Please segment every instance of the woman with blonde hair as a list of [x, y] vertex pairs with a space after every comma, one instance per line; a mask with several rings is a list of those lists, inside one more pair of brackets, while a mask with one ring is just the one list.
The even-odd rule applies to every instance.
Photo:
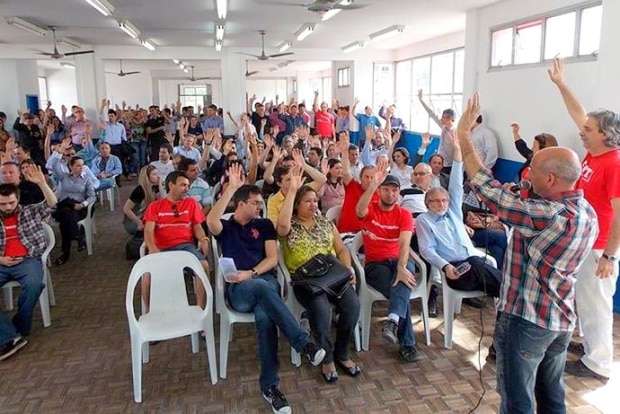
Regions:
[[141, 169], [138, 180], [138, 184], [130, 195], [123, 208], [124, 216], [123, 224], [125, 229], [129, 234], [134, 236], [142, 233], [144, 228], [142, 220], [142, 215], [150, 203], [162, 197], [163, 193], [161, 185], [161, 180], [155, 166], [147, 165]]

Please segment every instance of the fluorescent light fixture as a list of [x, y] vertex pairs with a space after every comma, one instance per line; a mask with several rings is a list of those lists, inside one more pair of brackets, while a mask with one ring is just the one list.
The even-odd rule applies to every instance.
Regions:
[[363, 48], [365, 46], [364, 42], [357, 41], [352, 43], [351, 43], [341, 48], [341, 49], [344, 53], [348, 53], [353, 51], [359, 49]]
[[7, 17], [6, 20], [7, 24], [39, 36], [44, 36], [48, 33], [48, 29], [36, 25], [18, 17]]
[[176, 65], [180, 64], [180, 61], [177, 59], [172, 59], [173, 63]]
[[113, 5], [111, 4], [106, 0], [87, 0], [85, 1], [105, 16], [109, 16], [113, 13], [115, 9]]
[[141, 40], [141, 44], [146, 48], [151, 51], [155, 51], [155, 47], [150, 41], [146, 40]]
[[272, 67], [268, 70], [271, 72], [275, 72], [278, 71], [278, 68], [276, 67]]
[[71, 63], [67, 62], [61, 62], [60, 64], [61, 66], [66, 68], [75, 69], [75, 65]]
[[321, 19], [322, 21], [326, 21], [330, 19], [336, 15], [342, 10], [340, 9], [332, 9], [323, 13]]
[[215, 44], [215, 48], [217, 52], [220, 52], [222, 49], [223, 45], [223, 41], [221, 40], [216, 40]]
[[283, 42], [279, 47], [279, 51], [280, 53], [284, 52], [289, 49], [292, 45], [292, 43], [290, 42]]
[[378, 41], [386, 39], [394, 36], [404, 31], [405, 26], [401, 25], [394, 25], [380, 31], [373, 33], [369, 35], [370, 39], [374, 41]]
[[312, 24], [308, 23], [309, 24], [305, 24], [295, 33], [298, 41], [301, 41], [311, 34], [314, 30], [316, 25]]
[[140, 31], [137, 27], [127, 20], [123, 20], [125, 21], [119, 22], [119, 26], [121, 29], [123, 31], [132, 38], [136, 39], [140, 36]]
[[67, 46], [75, 49], [79, 49], [81, 46], [80, 44], [73, 40], [68, 38], [63, 38], [57, 42], [61, 45]]
[[186, 68], [182, 70], [186, 73], [189, 73], [189, 69], [187, 68]]
[[219, 24], [217, 25], [216, 26], [216, 39], [220, 41], [223, 40], [224, 34], [224, 29], [225, 29], [223, 24]]
[[226, 19], [228, 2], [227, 0], [216, 0], [216, 6], [217, 10], [218, 18], [222, 20]]
[[186, 66], [184, 65], [186, 64], [181, 63], [179, 64], [179, 68], [183, 70], [183, 68], [184, 70]]

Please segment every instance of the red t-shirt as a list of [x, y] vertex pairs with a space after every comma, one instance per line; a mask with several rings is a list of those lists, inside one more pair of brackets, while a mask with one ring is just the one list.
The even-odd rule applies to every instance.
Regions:
[[325, 112], [321, 111], [317, 111], [315, 114], [315, 128], [321, 137], [333, 137], [333, 131], [335, 118], [332, 114], [326, 111]]
[[5, 256], [14, 257], [23, 257], [28, 255], [28, 250], [22, 243], [19, 237], [17, 225], [18, 225], [18, 217], [17, 213], [3, 219], [3, 221], [5, 232]]
[[594, 156], [588, 153], [582, 163], [582, 174], [577, 184], [577, 188], [582, 189], [586, 199], [593, 207], [598, 217], [599, 233], [598, 237], [593, 247], [595, 249], [604, 249], [607, 244], [611, 228], [613, 217], [613, 211], [611, 200], [615, 198], [620, 198], [620, 149], [614, 149], [598, 156]]
[[[360, 231], [362, 228], [362, 221], [356, 216], [356, 207], [359, 200], [364, 192], [359, 182], [353, 179], [345, 186], [345, 194], [342, 208], [337, 227], [338, 231], [342, 233], [354, 233]], [[370, 202], [372, 203], [378, 200], [378, 196], [376, 192]]]
[[378, 262], [388, 260], [399, 259], [399, 237], [401, 232], [406, 231], [414, 231], [414, 220], [410, 212], [406, 209], [402, 208], [398, 205], [394, 205], [392, 209], [387, 211], [380, 209], [378, 201], [370, 203], [367, 215], [362, 219], [363, 225], [363, 240], [366, 258], [366, 262]]
[[187, 197], [175, 203], [166, 198], [150, 203], [144, 214], [143, 222], [155, 222], [155, 228], [154, 234], [156, 246], [160, 249], [165, 249], [185, 243], [194, 243], [193, 226], [196, 224], [202, 223], [205, 219], [202, 209], [195, 199]]

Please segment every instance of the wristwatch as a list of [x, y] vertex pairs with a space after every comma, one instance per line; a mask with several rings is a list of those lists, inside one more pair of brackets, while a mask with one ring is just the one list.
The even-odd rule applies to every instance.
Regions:
[[252, 268], [251, 270], [252, 276], [252, 278], [256, 278], [254, 277], [258, 276], [258, 272], [254, 269], [256, 268]]
[[602, 257], [609, 261], [614, 262], [618, 260], [618, 257], [614, 256], [606, 255], [608, 254], [604, 253], [603, 252]]

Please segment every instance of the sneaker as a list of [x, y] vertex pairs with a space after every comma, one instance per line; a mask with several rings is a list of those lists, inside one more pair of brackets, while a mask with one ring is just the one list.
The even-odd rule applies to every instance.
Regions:
[[567, 349], [568, 352], [576, 355], [580, 357], [584, 355], [585, 355], [585, 351], [584, 346], [583, 344], [575, 341], [571, 341], [568, 346]]
[[18, 336], [4, 345], [0, 347], [0, 361], [7, 359], [16, 353], [28, 343], [26, 339]]
[[565, 373], [572, 375], [576, 377], [585, 378], [594, 378], [601, 381], [606, 382], [610, 379], [609, 378], [596, 373], [590, 369], [580, 360], [576, 361], [567, 361], [565, 368]]
[[390, 319], [384, 321], [382, 329], [382, 335], [385, 340], [389, 343], [396, 344], [398, 343], [398, 339], [397, 332], [398, 326], [396, 322]]
[[402, 346], [399, 351], [399, 355], [402, 361], [408, 363], [416, 362], [417, 361], [421, 359], [422, 357], [417, 351], [415, 347], [416, 346]]
[[286, 398], [282, 392], [278, 389], [276, 385], [271, 385], [267, 390], [263, 392], [263, 398], [272, 406], [273, 413], [280, 414], [288, 414], [292, 412], [288, 402]]
[[327, 352], [323, 349], [318, 347], [315, 343], [310, 341], [306, 345], [303, 350], [303, 354], [309, 359], [310, 363], [314, 366], [318, 366], [323, 360]]

